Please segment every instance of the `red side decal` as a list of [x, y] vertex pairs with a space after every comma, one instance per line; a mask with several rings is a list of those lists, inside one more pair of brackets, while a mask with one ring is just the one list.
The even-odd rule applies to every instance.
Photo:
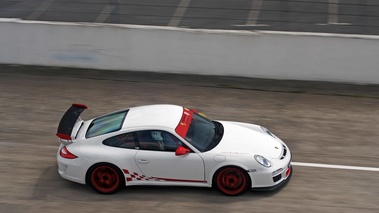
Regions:
[[206, 181], [200, 180], [191, 180], [177, 179], [161, 178], [155, 177], [151, 177], [153, 178], [164, 181], [180, 182], [191, 182], [202, 183], [206, 183]]
[[134, 181], [164, 181], [181, 182], [187, 182], [202, 183], [206, 183], [206, 181], [200, 180], [193, 180], [175, 179], [166, 178], [152, 177], [146, 177], [145, 175], [141, 175], [135, 172], [129, 172], [128, 170], [124, 169], [123, 170], [123, 171], [126, 175], [126, 180], [127, 182]]

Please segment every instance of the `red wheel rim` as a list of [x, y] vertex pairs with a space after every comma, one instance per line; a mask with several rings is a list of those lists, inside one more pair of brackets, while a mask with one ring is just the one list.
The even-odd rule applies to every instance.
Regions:
[[108, 193], [111, 192], [117, 188], [119, 184], [119, 177], [116, 170], [111, 167], [107, 166], [100, 166], [96, 168], [95, 168], [93, 172], [92, 171], [91, 179], [92, 185], [98, 190], [104, 193]]
[[247, 183], [246, 178], [242, 171], [241, 171], [237, 168], [225, 168], [218, 174], [217, 179], [217, 184], [220, 190], [224, 193], [230, 195], [235, 195], [240, 193], [244, 191]]

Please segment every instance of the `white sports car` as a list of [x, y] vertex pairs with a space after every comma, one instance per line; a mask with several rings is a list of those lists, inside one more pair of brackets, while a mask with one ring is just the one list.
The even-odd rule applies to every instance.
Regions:
[[227, 195], [239, 195], [248, 189], [263, 190], [273, 190], [287, 183], [292, 174], [291, 153], [285, 143], [264, 127], [251, 124], [226, 121], [212, 121], [196, 111], [174, 105], [153, 105], [134, 107], [98, 117], [87, 121], [81, 119], [80, 114], [88, 107], [82, 104], [73, 104], [66, 112], [62, 118], [58, 127], [57, 135], [60, 139], [60, 145], [57, 156], [59, 174], [64, 178], [78, 183], [91, 185], [97, 192], [105, 194], [114, 193], [123, 186], [140, 185], [172, 185], [206, 187], [215, 187], [221, 192]]

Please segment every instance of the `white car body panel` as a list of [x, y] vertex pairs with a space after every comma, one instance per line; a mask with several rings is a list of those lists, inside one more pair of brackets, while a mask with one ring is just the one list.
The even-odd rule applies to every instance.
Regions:
[[128, 113], [127, 117], [123, 124], [123, 129], [129, 129], [137, 127], [144, 127], [148, 126], [153, 127], [164, 127], [168, 128], [173, 129], [178, 125], [178, 122], [181, 117], [183, 112], [183, 108], [173, 105], [151, 105], [149, 106], [143, 106], [131, 108]]
[[[280, 155], [282, 150], [282, 146], [280, 142], [274, 138], [266, 134], [262, 134], [262, 131], [256, 130], [252, 124], [252, 128], [248, 128], [249, 126], [234, 122], [229, 122], [221, 121], [222, 125], [223, 123], [225, 133], [221, 141], [218, 146], [213, 149], [212, 152], [217, 153], [254, 153], [259, 154], [268, 158], [276, 158]], [[265, 144], [263, 147], [261, 144], [263, 141]]]
[[142, 150], [137, 153], [135, 157], [135, 161], [138, 166], [144, 175], [148, 177], [154, 177], [159, 181], [182, 182], [197, 183], [204, 183], [204, 163], [201, 157], [196, 153], [191, 153], [181, 156], [176, 156], [174, 152], [168, 152], [144, 151]]

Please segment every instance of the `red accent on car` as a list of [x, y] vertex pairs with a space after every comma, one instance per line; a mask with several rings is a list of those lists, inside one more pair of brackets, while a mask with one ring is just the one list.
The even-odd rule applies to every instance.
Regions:
[[64, 145], [60, 151], [60, 156], [67, 159], [73, 159], [77, 158], [77, 156], [68, 151], [68, 150]]
[[176, 150], [175, 155], [178, 156], [184, 155], [190, 153], [190, 150], [189, 149], [182, 146], [179, 146]]
[[288, 167], [287, 171], [286, 172], [286, 177], [288, 177], [291, 172], [291, 167]]
[[66, 134], [58, 133], [55, 135], [57, 136], [61, 139], [68, 140], [72, 140], [71, 136]]
[[75, 103], [71, 105], [77, 107], [87, 109], [89, 108], [84, 104], [78, 104]]
[[176, 128], [175, 130], [177, 134], [181, 136], [182, 138], [186, 138], [185, 137], [188, 131], [192, 118], [194, 112], [193, 111], [186, 108], [183, 108], [183, 113], [179, 123]]
[[191, 111], [196, 114], [200, 114], [199, 113], [197, 110], [193, 109]]
[[165, 178], [151, 177], [159, 180], [169, 181], [176, 182], [191, 182], [202, 183], [206, 183], [206, 181], [200, 180], [192, 180], [176, 179]]
[[126, 169], [122, 169], [125, 174], [126, 178], [125, 178], [127, 182], [134, 181], [165, 181], [182, 182], [191, 182], [202, 183], [206, 183], [206, 181], [200, 180], [193, 180], [175, 179], [166, 178], [152, 177], [146, 177], [145, 175], [139, 174], [136, 172], [131, 172]]

